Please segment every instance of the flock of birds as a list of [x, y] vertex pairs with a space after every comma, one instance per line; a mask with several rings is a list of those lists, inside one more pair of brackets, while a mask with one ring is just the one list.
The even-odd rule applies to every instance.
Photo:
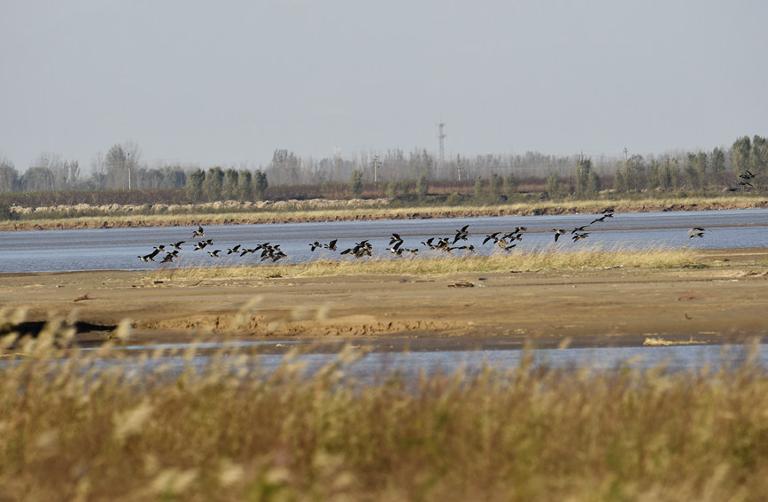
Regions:
[[[266, 242], [257, 244], [252, 248], [240, 243], [226, 250], [214, 248], [214, 240], [206, 238], [205, 229], [201, 226], [192, 232], [193, 251], [204, 251], [212, 258], [219, 258], [229, 255], [244, 257], [250, 254], [259, 255], [261, 261], [277, 262], [288, 257], [279, 245]], [[469, 243], [469, 225], [465, 225], [455, 231], [453, 236], [445, 237], [431, 237], [420, 243], [426, 250], [441, 251], [449, 254], [457, 251], [473, 254], [476, 250], [475, 245]], [[373, 245], [367, 240], [360, 241], [350, 247], [339, 250], [337, 238], [326, 243], [316, 241], [309, 243], [310, 251], [325, 250], [358, 258], [373, 256]], [[570, 229], [552, 228], [555, 243], [568, 234], [574, 243], [588, 238], [590, 234], [590, 227], [596, 224], [605, 222], [614, 217], [614, 209], [610, 208], [601, 212], [590, 223]], [[500, 231], [487, 234], [482, 241], [483, 246], [489, 243], [506, 252], [512, 251], [519, 243], [528, 229], [524, 226], [518, 226], [509, 232]], [[157, 257], [161, 264], [174, 262], [178, 259], [186, 241], [179, 241], [173, 243], [156, 245], [149, 254], [137, 256], [143, 262], [156, 262]], [[407, 247], [403, 238], [397, 233], [393, 233], [390, 238], [387, 250], [396, 256], [415, 255], [421, 250], [417, 247]], [[707, 230], [701, 227], [695, 227], [688, 230], [689, 238], [702, 238]]]
[[738, 183], [741, 187], [745, 188], [754, 188], [754, 185], [752, 183], [755, 177], [755, 175], [747, 169], [745, 172], [738, 175], [739, 180]]

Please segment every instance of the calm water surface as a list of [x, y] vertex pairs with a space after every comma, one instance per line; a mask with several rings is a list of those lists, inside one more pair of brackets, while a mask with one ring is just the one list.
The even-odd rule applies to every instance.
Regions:
[[[486, 253], [494, 249], [491, 245], [479, 246], [486, 233], [508, 231], [517, 226], [527, 226], [529, 231], [518, 248], [537, 249], [554, 245], [550, 230], [555, 227], [568, 229], [588, 223], [593, 219], [593, 215], [556, 215], [549, 216], [497, 217], [410, 220], [390, 220], [262, 225], [211, 226], [206, 228], [206, 236], [214, 240], [214, 249], [225, 249], [239, 243], [251, 246], [264, 241], [281, 244], [291, 263], [305, 261], [319, 257], [330, 258], [339, 256], [326, 251], [311, 254], [307, 243], [316, 240], [323, 242], [338, 238], [340, 250], [362, 239], [370, 239], [379, 256], [391, 256], [386, 250], [390, 233], [397, 232], [405, 239], [405, 246], [424, 248], [418, 244], [430, 236], [453, 236], [454, 229], [470, 224], [470, 242]], [[144, 264], [137, 259], [138, 255], [150, 252], [153, 245], [181, 240], [192, 241], [190, 227], [150, 227], [138, 228], [48, 231], [0, 232], [0, 272], [74, 271], [107, 269], [122, 270], [157, 268], [158, 264]], [[608, 247], [622, 246], [627, 248], [670, 247], [717, 248], [768, 247], [768, 209], [733, 210], [690, 212], [663, 212], [618, 214], [604, 223], [597, 224], [590, 229], [591, 235], [585, 242]], [[258, 263], [258, 256], [214, 259], [188, 245], [178, 263], [169, 266], [192, 266], [246, 263]], [[694, 226], [702, 226], [710, 230], [703, 239], [688, 239], [687, 229]], [[576, 249], [583, 244], [564, 239], [556, 247], [563, 250]]]
[[[662, 347], [611, 347], [555, 349], [537, 349], [530, 352], [534, 365], [544, 365], [558, 368], [585, 367], [597, 370], [611, 370], [623, 365], [641, 369], [662, 365], [671, 371], [694, 370], [705, 368], [737, 367], [748, 359], [754, 347], [705, 345], [683, 345]], [[395, 371], [407, 377], [415, 378], [421, 373], [452, 372], [461, 368], [471, 373], [487, 366], [500, 370], [512, 369], [518, 366], [526, 353], [520, 350], [432, 350], [407, 352], [369, 352], [346, 368], [345, 374], [364, 379]], [[175, 354], [151, 359], [131, 358], [101, 360], [100, 364], [106, 367], [118, 365], [138, 374], [162, 366], [170, 373], [179, 372], [190, 364], [202, 370], [212, 361], [210, 354], [199, 352], [190, 362], [178, 354], [190, 344], [131, 345], [122, 349], [135, 355], [140, 352], [151, 353], [160, 347]], [[229, 358], [235, 365], [237, 350], [271, 346], [286, 347], [303, 343], [294, 341], [242, 341], [235, 342], [196, 344], [199, 351], [227, 348], [232, 351]], [[297, 356], [292, 360], [305, 363], [307, 375], [338, 359], [336, 353], [310, 353]], [[284, 362], [284, 354], [262, 354], [255, 357], [251, 362], [269, 374]], [[768, 369], [768, 350], [759, 344], [753, 356], [762, 368]]]

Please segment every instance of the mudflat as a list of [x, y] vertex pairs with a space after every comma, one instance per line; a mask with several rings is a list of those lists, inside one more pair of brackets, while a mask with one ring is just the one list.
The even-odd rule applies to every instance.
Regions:
[[200, 335], [215, 337], [303, 337], [332, 342], [352, 339], [388, 341], [394, 346], [514, 346], [528, 341], [537, 346], [555, 346], [568, 338], [574, 346], [638, 345], [650, 337], [674, 342], [733, 343], [768, 334], [768, 249], [710, 251], [702, 254], [700, 267], [664, 269], [629, 269], [463, 273], [443, 275], [371, 275], [312, 277], [170, 279], [146, 272], [101, 271], [93, 272], [14, 274], [0, 275], [0, 305], [7, 309], [28, 306], [27, 321], [44, 320], [56, 315], [97, 327], [80, 334], [81, 339], [105, 337], [98, 329], [130, 318], [136, 338], [151, 341], [178, 340]]

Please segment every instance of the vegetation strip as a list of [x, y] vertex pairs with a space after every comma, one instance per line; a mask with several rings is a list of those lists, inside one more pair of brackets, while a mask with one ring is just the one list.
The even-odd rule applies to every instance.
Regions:
[[597, 246], [575, 251], [559, 252], [551, 250], [537, 251], [523, 251], [511, 254], [495, 254], [488, 256], [480, 256], [391, 259], [373, 259], [362, 261], [317, 260], [299, 264], [277, 265], [253, 265], [209, 267], [186, 267], [162, 269], [150, 273], [149, 277], [156, 279], [184, 280], [252, 278], [308, 277], [359, 275], [434, 275], [511, 271], [603, 270], [607, 268], [674, 268], [700, 266], [696, 253], [689, 249], [657, 249], [635, 250], [617, 248], [613, 249], [604, 249]]
[[[555, 369], [532, 365], [532, 354], [524, 355], [520, 364], [503, 371], [487, 368], [472, 376], [459, 370], [411, 379], [383, 367], [364, 384], [346, 376], [362, 353], [349, 347], [306, 379], [304, 362], [292, 353], [271, 373], [261, 366], [257, 357], [221, 349], [200, 365], [193, 348], [173, 351], [158, 349], [142, 363], [147, 369], [137, 373], [135, 360], [109, 346], [73, 357], [53, 346], [53, 332], [18, 347], [26, 356], [3, 368], [0, 383], [3, 441], [0, 451], [0, 497], [11, 500], [103, 500], [118, 497], [125, 500], [339, 500], [647, 500], [664, 493], [663, 500], [759, 500], [768, 490], [768, 444], [764, 419], [768, 410], [768, 379], [753, 355], [737, 368], [691, 372], [666, 372], [662, 367], [639, 371], [628, 363], [613, 371], [593, 371], [587, 368]], [[167, 356], [189, 362], [180, 374], [168, 371]]]
[[589, 213], [597, 212], [609, 207], [622, 212], [677, 211], [768, 208], [768, 199], [761, 197], [729, 197], [595, 200], [506, 204], [475, 206], [432, 206], [348, 208], [292, 210], [289, 204], [285, 210], [237, 210], [229, 212], [211, 212], [201, 208], [199, 213], [194, 209], [187, 213], [171, 214], [107, 214], [100, 216], [57, 217], [51, 213], [51, 218], [12, 220], [0, 221], [0, 230], [27, 230], [175, 226], [230, 224], [263, 224], [391, 219], [452, 218], [494, 216], [520, 216]]

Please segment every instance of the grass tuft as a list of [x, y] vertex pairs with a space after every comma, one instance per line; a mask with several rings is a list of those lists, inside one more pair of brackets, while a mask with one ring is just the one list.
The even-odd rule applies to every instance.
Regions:
[[575, 251], [560, 251], [548, 249], [507, 253], [498, 252], [488, 256], [443, 256], [439, 255], [390, 259], [385, 258], [338, 260], [316, 260], [304, 263], [281, 265], [230, 265], [226, 263], [216, 267], [184, 267], [163, 269], [151, 273], [152, 278], [167, 280], [237, 279], [261, 279], [281, 277], [305, 277], [371, 275], [443, 275], [463, 273], [483, 273], [511, 271], [526, 272], [577, 270], [601, 270], [613, 268], [678, 268], [699, 265], [696, 253], [689, 249], [671, 249], [661, 248], [637, 250], [618, 248], [607, 249], [597, 246], [586, 247]]

